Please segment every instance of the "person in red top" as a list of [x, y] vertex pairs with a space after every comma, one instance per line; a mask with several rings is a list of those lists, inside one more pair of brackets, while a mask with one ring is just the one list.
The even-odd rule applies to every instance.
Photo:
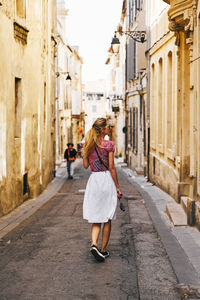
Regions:
[[69, 143], [67, 144], [68, 148], [65, 150], [64, 157], [66, 159], [67, 163], [68, 179], [73, 179], [73, 162], [74, 162], [76, 158], [77, 152], [73, 147], [74, 146], [73, 143]]
[[[97, 261], [102, 262], [109, 256], [109, 252], [107, 249], [107, 245], [109, 241], [111, 230], [111, 221], [115, 219], [116, 217], [117, 198], [121, 198], [122, 194], [117, 177], [117, 172], [114, 163], [114, 156], [115, 146], [113, 141], [108, 141], [104, 140], [105, 135], [111, 135], [111, 126], [105, 118], [97, 118], [92, 127], [86, 134], [83, 159], [83, 163], [84, 169], [90, 167], [92, 172], [87, 183], [83, 203], [83, 218], [92, 224], [91, 229], [91, 245], [90, 250]], [[101, 230], [101, 224], [103, 224], [102, 232], [101, 247], [99, 250], [98, 246], [98, 241]]]

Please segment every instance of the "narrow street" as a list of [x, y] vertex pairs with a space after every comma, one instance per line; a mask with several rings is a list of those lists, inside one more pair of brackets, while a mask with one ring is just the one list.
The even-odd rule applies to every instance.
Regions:
[[[175, 300], [180, 298], [176, 291], [177, 281], [164, 248], [153, 225], [141, 196], [130, 183], [119, 167], [118, 172], [119, 180], [124, 194], [134, 196], [131, 201], [123, 200], [126, 209], [125, 213], [118, 208], [117, 217], [113, 224], [109, 246], [110, 256], [104, 263], [97, 263], [89, 252], [90, 242], [90, 225], [82, 217], [83, 192], [90, 172], [80, 167], [75, 172], [74, 180], [66, 180], [56, 195], [35, 213], [3, 238], [0, 244], [0, 300], [78, 300], [82, 299], [111, 300], [139, 299], [146, 300], [150, 299], [157, 300]], [[129, 213], [129, 206], [131, 210], [131, 219]]]

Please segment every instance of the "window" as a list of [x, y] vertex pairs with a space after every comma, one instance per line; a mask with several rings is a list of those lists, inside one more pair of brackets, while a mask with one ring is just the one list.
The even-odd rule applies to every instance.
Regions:
[[135, 107], [133, 109], [133, 150], [136, 155], [138, 151], [138, 109], [139, 108]]
[[156, 148], [155, 147], [156, 127], [156, 116], [155, 95], [156, 87], [155, 68], [155, 64], [152, 64], [151, 69], [151, 96], [150, 107], [150, 111], [151, 117], [150, 115], [151, 129], [151, 133], [152, 147]]
[[163, 62], [162, 58], [159, 59], [158, 76], [158, 143], [161, 144], [162, 144], [162, 138], [163, 120], [163, 90], [163, 78], [162, 80], [163, 74]]
[[44, 82], [44, 110], [43, 108], [44, 115], [43, 120], [44, 118], [44, 126], [46, 123], [46, 82]]
[[134, 78], [133, 76], [134, 80], [137, 76], [136, 71], [136, 42], [137, 41], [133, 40], [133, 74]]
[[97, 112], [97, 110], [96, 105], [92, 105], [92, 111], [93, 113]]
[[132, 127], [133, 123], [132, 120], [132, 116], [133, 112], [132, 114], [133, 109], [131, 107], [130, 110], [129, 114], [130, 124], [130, 144], [132, 147], [133, 143], [132, 139], [133, 135], [133, 125]]
[[38, 146], [38, 114], [34, 114], [32, 117], [32, 149], [33, 153], [37, 152]]
[[22, 96], [21, 79], [19, 78], [15, 78], [15, 135], [14, 133], [15, 138], [20, 138], [21, 136], [21, 125], [22, 107]]
[[16, 0], [16, 15], [21, 18], [26, 18], [26, 1], [24, 0]]
[[127, 46], [127, 81], [132, 80], [136, 78], [136, 47], [136, 43], [133, 39], [129, 39]]
[[171, 50], [168, 54], [168, 62], [167, 79], [167, 146], [170, 150], [172, 147], [172, 112], [173, 114], [172, 107], [173, 102], [172, 87], [172, 53]]

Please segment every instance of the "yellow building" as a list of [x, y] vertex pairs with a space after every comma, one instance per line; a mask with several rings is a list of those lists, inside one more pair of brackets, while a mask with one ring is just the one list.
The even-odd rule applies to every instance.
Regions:
[[[126, 105], [125, 100], [126, 84], [125, 80], [126, 62], [126, 36], [119, 33], [126, 30], [126, 0], [124, 0], [123, 3], [121, 13], [121, 17], [109, 50], [108, 49], [109, 55], [106, 61], [107, 68], [106, 91], [107, 103], [108, 101], [107, 117], [110, 121], [113, 126], [112, 135], [112, 139], [115, 143], [116, 147], [115, 151], [115, 155], [118, 159], [119, 162], [124, 162], [126, 155], [125, 150], [126, 146], [125, 139], [125, 107]], [[113, 40], [114, 42], [116, 37], [120, 44], [113, 44]]]
[[66, 41], [67, 33], [67, 18], [68, 10], [66, 1], [58, 1], [57, 6], [57, 36], [56, 77], [56, 92], [56, 114], [57, 118], [56, 135], [56, 159], [58, 166], [63, 158], [67, 143], [72, 142], [74, 143], [75, 148], [77, 148], [77, 144], [80, 143], [82, 135], [81, 129], [83, 128], [82, 123], [82, 103], [82, 60], [79, 56], [77, 47], [72, 47], [68, 45]]
[[197, 1], [187, 0], [189, 1], [175, 1], [159, 1], [159, 3], [152, 2], [149, 6], [150, 15], [149, 24], [151, 35], [151, 43], [149, 51], [150, 61], [151, 87], [150, 91], [151, 115], [150, 174], [150, 179], [160, 186], [174, 197], [178, 203], [181, 203], [187, 212], [188, 224], [192, 225], [196, 224], [200, 224], [200, 208], [199, 204], [200, 186], [200, 120], [199, 115], [200, 107], [199, 92], [200, 88], [199, 75], [199, 38], [200, 34], [199, 25], [199, 4], [197, 7]]
[[151, 42], [149, 51], [150, 63], [150, 127], [151, 131], [150, 150], [150, 179], [160, 186], [174, 197], [177, 199], [177, 182], [179, 182], [179, 167], [177, 163], [176, 145], [177, 139], [177, 107], [176, 86], [175, 84], [177, 77], [176, 69], [177, 65], [177, 55], [174, 35], [168, 30], [168, 15], [167, 17], [168, 6], [161, 1], [159, 1], [159, 5], [149, 4], [150, 17], [149, 24], [151, 34], [150, 39]]
[[[127, 161], [130, 168], [134, 170], [139, 174], [146, 174], [146, 157], [147, 149], [146, 145], [147, 137], [147, 92], [146, 88], [147, 82], [147, 63], [145, 55], [146, 47], [146, 1], [136, 1], [127, 0], [127, 31], [133, 34], [127, 34], [126, 49], [126, 101], [127, 125]], [[143, 35], [138, 34], [143, 31]]]
[[180, 172], [180, 184], [178, 187], [178, 200], [180, 201], [182, 195], [185, 195], [185, 203], [188, 219], [188, 223], [191, 225], [197, 224], [200, 230], [200, 2], [189, 0], [185, 1], [181, 0], [178, 1], [173, 0], [169, 1], [165, 1], [170, 5], [168, 10], [169, 24], [169, 29], [174, 33], [175, 39], [175, 43], [177, 47], [177, 79], [176, 84], [177, 106], [178, 129], [177, 140], [177, 150]]
[[44, 1], [36, 0], [28, 2], [24, 0], [1, 0], [0, 13], [0, 82], [1, 86], [0, 93], [0, 215], [6, 214], [17, 206], [29, 197], [34, 197], [41, 192], [52, 178], [54, 174], [55, 152], [55, 76], [54, 68], [55, 52], [55, 1]]
[[75, 148], [78, 149], [78, 144], [81, 142], [83, 129], [84, 127], [84, 116], [82, 108], [83, 91], [82, 90], [82, 66], [83, 62], [81, 57], [79, 56], [78, 52], [78, 48], [79, 47], [76, 46], [72, 47], [72, 55], [71, 59], [69, 63], [69, 67], [71, 78], [71, 84], [70, 88], [71, 92], [72, 114], [72, 141], [74, 145]]

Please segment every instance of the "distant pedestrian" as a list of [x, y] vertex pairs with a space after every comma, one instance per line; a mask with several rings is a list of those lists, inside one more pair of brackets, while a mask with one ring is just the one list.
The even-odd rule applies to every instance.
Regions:
[[[86, 135], [83, 159], [83, 165], [86, 169], [90, 166], [92, 173], [89, 178], [86, 188], [83, 206], [83, 218], [88, 220], [89, 223], [92, 223], [91, 232], [91, 245], [90, 250], [96, 259], [96, 260], [101, 262], [105, 260], [109, 255], [107, 248], [106, 248], [109, 240], [111, 229], [111, 220], [116, 218], [117, 196], [121, 198], [122, 194], [118, 181], [116, 169], [114, 163], [114, 156], [115, 146], [113, 142], [111, 141], [104, 140], [105, 135], [109, 135], [111, 126], [105, 118], [98, 118], [94, 123], [92, 127]], [[98, 248], [98, 240], [101, 230], [101, 225], [103, 222], [101, 249]]]
[[77, 152], [73, 147], [74, 147], [73, 143], [69, 143], [67, 144], [68, 148], [65, 150], [64, 157], [66, 159], [67, 163], [67, 169], [68, 175], [68, 179], [73, 179], [73, 171], [74, 173], [73, 163], [74, 163], [76, 158]]

